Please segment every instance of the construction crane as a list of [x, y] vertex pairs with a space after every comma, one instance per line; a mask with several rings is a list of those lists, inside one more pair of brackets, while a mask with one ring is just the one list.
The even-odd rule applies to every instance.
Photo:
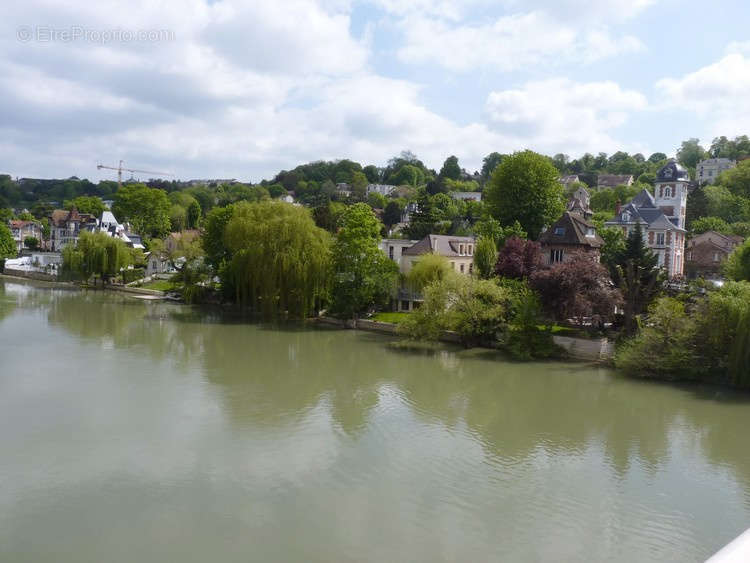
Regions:
[[123, 168], [123, 160], [119, 160], [119, 167], [113, 167], [100, 164], [96, 165], [98, 170], [104, 169], [115, 170], [118, 172], [118, 191], [122, 186], [122, 172], [125, 171], [132, 173], [141, 173], [154, 174], [164, 176], [174, 176], [173, 174], [165, 172], [142, 170], [135, 169]]

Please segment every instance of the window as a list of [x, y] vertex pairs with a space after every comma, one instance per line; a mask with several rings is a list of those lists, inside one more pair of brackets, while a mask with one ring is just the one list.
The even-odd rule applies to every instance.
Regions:
[[622, 220], [625, 222], [629, 222], [631, 217], [629, 211], [628, 213], [627, 211], [622, 213]]
[[459, 246], [459, 255], [464, 255], [464, 246], [465, 245], [461, 244]]
[[560, 249], [552, 249], [550, 252], [550, 264], [559, 263], [563, 261], [564, 257], [564, 251]]
[[656, 245], [659, 246], [663, 246], [665, 243], [665, 237], [664, 233], [657, 233], [656, 236]]
[[465, 264], [461, 263], [463, 264], [460, 264], [460, 272], [463, 273], [465, 272]]
[[709, 170], [708, 172], [708, 176], [711, 177], [713, 176], [713, 170]]
[[152, 260], [152, 269], [156, 270], [157, 268], [157, 263], [155, 259], [153, 262]]
[[719, 262], [720, 258], [719, 254], [718, 252], [714, 252], [713, 255], [713, 261], [715, 262]]
[[473, 253], [473, 247], [470, 243], [468, 246], [467, 254], [471, 256]]
[[563, 227], [556, 227], [554, 230], [554, 234], [557, 235], [561, 236], [565, 234], [565, 228]]
[[469, 264], [469, 273], [472, 274], [473, 272], [473, 263]]
[[389, 246], [389, 257], [392, 261], [394, 258], [394, 248], [393, 246]]
[[591, 238], [595, 237], [595, 235], [596, 233], [594, 228], [588, 227], [586, 233], [586, 237]]
[[409, 301], [407, 300], [402, 300], [401, 303], [401, 307], [402, 311], [409, 311]]
[[455, 262], [450, 262], [452, 270], [455, 270]]

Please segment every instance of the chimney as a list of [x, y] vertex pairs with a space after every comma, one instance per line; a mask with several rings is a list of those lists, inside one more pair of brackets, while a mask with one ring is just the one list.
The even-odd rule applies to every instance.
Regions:
[[615, 208], [615, 215], [616, 217], [620, 215], [621, 209], [621, 203], [619, 199], [616, 201]]

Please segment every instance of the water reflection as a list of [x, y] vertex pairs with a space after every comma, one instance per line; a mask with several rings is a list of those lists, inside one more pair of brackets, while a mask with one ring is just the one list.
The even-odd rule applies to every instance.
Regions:
[[[440, 528], [442, 518], [459, 527], [469, 511], [485, 529], [463, 529], [455, 559], [466, 559], [472, 539], [493, 549], [474, 552], [476, 558], [528, 559], [528, 551], [516, 551], [518, 533], [548, 538], [557, 549], [589, 549], [594, 558], [629, 559], [626, 547], [631, 537], [660, 546], [654, 553], [668, 560], [682, 548], [703, 554], [706, 542], [728, 540], [746, 514], [715, 505], [719, 488], [722, 500], [738, 493], [745, 508], [750, 510], [750, 452], [743, 439], [750, 420], [750, 397], [724, 389], [634, 381], [616, 377], [604, 368], [558, 363], [511, 363], [493, 353], [446, 348], [432, 352], [409, 352], [389, 347], [389, 338], [366, 333], [306, 328], [296, 324], [263, 325], [233, 312], [150, 302], [100, 292], [40, 291], [23, 284], [0, 283], [0, 322], [3, 326], [29, 311], [45, 315], [47, 325], [87, 347], [122, 353], [105, 361], [146, 358], [161, 370], [183, 378], [190, 411], [176, 413], [185, 425], [215, 398], [230, 435], [217, 435], [239, 460], [225, 468], [211, 467], [212, 476], [244, 467], [253, 474], [247, 488], [260, 483], [278, 495], [292, 491], [315, 506], [319, 493], [306, 488], [313, 481], [328, 496], [350, 504], [340, 514], [362, 517], [361, 526], [400, 526], [416, 535], [415, 520]], [[273, 503], [269, 522], [293, 518]], [[400, 504], [403, 515], [381, 513], [388, 502]], [[143, 432], [162, 422], [152, 414], [143, 421]], [[117, 393], [128, 393], [135, 383], [118, 381]], [[347, 559], [327, 546], [324, 559]], [[181, 451], [179, 466], [187, 466], [191, 457]], [[164, 397], [179, 392], [165, 383]], [[184, 450], [194, 448], [184, 431]], [[135, 401], [150, 400], [132, 390]], [[664, 541], [673, 543], [675, 551], [665, 551]], [[536, 550], [537, 559], [555, 558]], [[383, 495], [383, 506], [369, 495]], [[624, 550], [612, 557], [613, 544]], [[732, 512], [731, 526], [721, 519]], [[220, 447], [212, 455], [229, 456]], [[193, 373], [205, 387], [196, 388]]]
[[[689, 430], [714, 463], [738, 467], [743, 481], [749, 480], [747, 451], [734, 447], [733, 438], [741, 434], [748, 419], [749, 395], [719, 388], [634, 381], [611, 376], [607, 369], [573, 364], [508, 362], [493, 353], [452, 349], [413, 353], [388, 347], [388, 338], [370, 334], [304, 328], [297, 324], [254, 325], [251, 318], [233, 313], [142, 301], [129, 297], [98, 292], [40, 291], [31, 285], [0, 282], [0, 315], [7, 316], [15, 309], [47, 309], [49, 325], [61, 327], [85, 341], [140, 350], [157, 361], [169, 357], [180, 365], [200, 365], [207, 379], [221, 391], [228, 415], [235, 424], [270, 425], [292, 422], [323, 401], [330, 405], [331, 415], [344, 431], [353, 434], [366, 425], [369, 414], [377, 407], [382, 386], [393, 385], [424, 421], [436, 421], [450, 429], [463, 422], [480, 438], [488, 454], [517, 459], [542, 448], [550, 452], [577, 453], [593, 440], [603, 444], [612, 467], [624, 474], [634, 459], [656, 468], [669, 454], [670, 432], [674, 429]], [[716, 416], [716, 406], [722, 405], [721, 416]]]

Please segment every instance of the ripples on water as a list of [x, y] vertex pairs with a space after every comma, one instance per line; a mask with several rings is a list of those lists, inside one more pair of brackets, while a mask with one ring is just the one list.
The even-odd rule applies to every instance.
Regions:
[[0, 448], [0, 560], [220, 561], [700, 561], [750, 525], [750, 457], [744, 436], [750, 419], [748, 398], [728, 391], [627, 381], [600, 368], [556, 363], [520, 364], [503, 361], [497, 354], [448, 348], [416, 353], [389, 348], [387, 338], [364, 333], [253, 324], [239, 316], [93, 293], [81, 294], [0, 282]]

